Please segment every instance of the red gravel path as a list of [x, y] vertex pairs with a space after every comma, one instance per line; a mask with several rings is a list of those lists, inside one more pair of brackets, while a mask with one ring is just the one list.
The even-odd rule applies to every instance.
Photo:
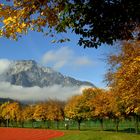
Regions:
[[47, 130], [37, 129], [33, 129], [17, 128], [0, 128], [0, 140], [50, 140], [51, 138], [63, 136], [64, 134], [63, 132], [54, 130]]

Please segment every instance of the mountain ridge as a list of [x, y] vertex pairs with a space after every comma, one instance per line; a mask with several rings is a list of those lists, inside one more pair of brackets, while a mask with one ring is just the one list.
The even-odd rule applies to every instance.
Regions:
[[68, 86], [87, 86], [96, 87], [92, 83], [85, 81], [76, 80], [76, 79], [69, 76], [65, 76], [59, 72], [56, 71], [49, 67], [46, 67], [42, 66], [35, 61], [33, 60], [13, 60], [15, 61], [11, 61], [9, 66], [7, 70], [6, 70], [1, 74], [0, 75], [0, 81], [5, 82], [9, 82], [13, 85], [19, 85], [25, 87], [34, 87], [32, 86], [46, 87], [55, 85]]

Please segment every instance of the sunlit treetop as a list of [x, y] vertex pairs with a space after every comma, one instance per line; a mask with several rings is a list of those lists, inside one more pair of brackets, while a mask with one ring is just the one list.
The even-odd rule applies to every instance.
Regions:
[[[59, 14], [64, 8], [64, 0], [62, 4], [62, 2], [58, 0], [19, 0], [14, 0], [14, 3], [10, 5], [5, 5], [1, 4], [0, 7], [0, 20], [2, 24], [1, 23], [0, 35], [9, 38], [17, 39], [20, 35], [28, 32], [28, 30], [35, 30], [39, 32], [45, 32], [46, 34], [49, 32], [51, 32], [52, 37], [53, 35], [53, 31], [51, 31], [55, 28], [59, 21]], [[45, 28], [46, 26], [47, 28], [47, 29]]]

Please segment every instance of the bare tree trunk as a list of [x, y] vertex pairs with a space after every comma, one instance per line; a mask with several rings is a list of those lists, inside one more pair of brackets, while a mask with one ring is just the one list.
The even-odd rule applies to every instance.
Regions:
[[139, 121], [139, 116], [137, 115], [135, 115], [135, 133], [138, 134]]
[[34, 128], [34, 120], [31, 120], [32, 124], [32, 128]]
[[59, 129], [59, 121], [57, 119], [56, 124], [57, 129]]
[[45, 124], [45, 120], [43, 120], [43, 128], [46, 128]]
[[50, 121], [48, 119], [47, 124], [48, 130], [50, 127]]
[[76, 121], [78, 122], [78, 130], [80, 130], [81, 120]]
[[116, 132], [118, 132], [119, 124], [119, 119], [117, 117], [115, 120]]
[[101, 127], [102, 132], [103, 130], [103, 118], [101, 118], [100, 121]]
[[9, 126], [9, 119], [7, 119], [6, 124], [8, 128]]
[[21, 121], [21, 127], [24, 128], [24, 121]]

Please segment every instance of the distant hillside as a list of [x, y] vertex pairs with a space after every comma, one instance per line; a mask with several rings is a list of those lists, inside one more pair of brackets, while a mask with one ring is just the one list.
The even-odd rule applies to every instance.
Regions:
[[2, 104], [9, 101], [10, 102], [11, 102], [15, 101], [9, 98], [0, 98], [0, 104]]

